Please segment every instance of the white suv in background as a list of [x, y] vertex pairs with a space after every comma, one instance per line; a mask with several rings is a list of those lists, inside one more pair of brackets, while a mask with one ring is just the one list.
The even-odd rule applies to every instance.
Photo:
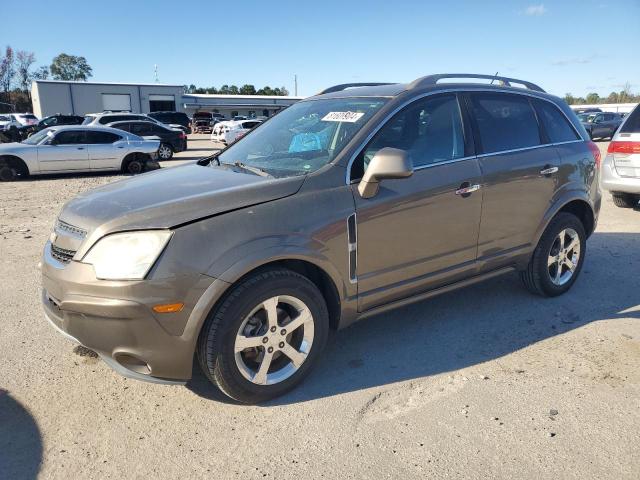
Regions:
[[634, 208], [640, 200], [640, 106], [636, 106], [634, 110], [627, 116], [621, 126], [611, 140], [602, 168], [601, 181], [603, 189], [610, 191], [616, 206], [624, 208]]
[[87, 114], [85, 116], [85, 120], [83, 121], [83, 125], [103, 126], [114, 122], [127, 121], [147, 121], [166, 127], [183, 131], [183, 126], [176, 124], [166, 124], [152, 117], [145, 114], [125, 112], [118, 112], [106, 111], [106, 112]]
[[262, 120], [252, 119], [251, 120], [231, 121], [219, 122], [214, 127], [211, 134], [211, 141], [217, 141], [228, 145], [232, 143], [240, 137], [244, 135], [252, 129], [262, 123]]

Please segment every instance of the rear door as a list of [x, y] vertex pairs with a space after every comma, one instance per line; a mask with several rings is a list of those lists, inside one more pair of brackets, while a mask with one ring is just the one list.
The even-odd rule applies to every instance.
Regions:
[[63, 130], [57, 132], [49, 143], [44, 145], [38, 145], [38, 160], [41, 172], [55, 172], [79, 170], [89, 170], [90, 168], [85, 130]]
[[557, 188], [557, 175], [560, 165], [560, 159], [553, 145], [544, 141], [530, 97], [518, 94], [497, 92], [475, 92], [469, 94], [470, 113], [475, 124], [476, 149], [480, 152], [478, 158], [484, 181], [483, 192], [483, 203], [478, 245], [478, 260], [486, 263], [488, 269], [510, 263], [511, 258], [520, 254], [531, 246], [535, 231], [549, 206]]
[[[445, 94], [417, 100], [402, 110], [383, 126], [355, 160], [351, 173], [353, 193], [356, 204], [357, 246], [356, 274], [359, 296], [359, 307], [361, 311], [415, 294], [463, 278], [475, 269], [478, 232], [482, 203], [481, 175], [477, 160], [469, 150], [473, 145], [465, 134], [458, 99], [455, 94]], [[414, 173], [410, 178], [382, 181], [378, 194], [372, 198], [364, 199], [358, 193], [356, 183], [377, 151], [385, 147], [399, 148], [408, 152], [413, 163]], [[465, 193], [460, 189], [474, 186], [470, 193]]]
[[100, 131], [87, 131], [87, 141], [89, 152], [90, 168], [93, 170], [103, 170], [120, 169], [120, 165], [122, 156], [126, 147], [126, 142], [123, 137], [112, 132]]

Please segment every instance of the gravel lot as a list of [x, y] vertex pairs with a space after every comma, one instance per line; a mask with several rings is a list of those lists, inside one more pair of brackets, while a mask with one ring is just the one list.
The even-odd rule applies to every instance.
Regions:
[[[200, 373], [185, 387], [160, 386], [123, 379], [95, 358], [75, 354], [73, 345], [46, 325], [39, 302], [39, 255], [62, 204], [76, 193], [123, 177], [86, 175], [45, 178], [0, 185], [0, 478], [35, 478], [379, 478], [640, 479], [640, 211], [615, 208], [606, 194], [597, 231], [589, 241], [583, 274], [569, 294], [550, 300], [526, 294], [516, 275], [509, 275], [362, 322], [334, 336], [319, 366], [301, 388], [270, 404], [253, 408], [222, 402]], [[194, 154], [190, 150], [164, 166], [180, 163]], [[189, 145], [203, 151], [211, 144], [195, 140]]]

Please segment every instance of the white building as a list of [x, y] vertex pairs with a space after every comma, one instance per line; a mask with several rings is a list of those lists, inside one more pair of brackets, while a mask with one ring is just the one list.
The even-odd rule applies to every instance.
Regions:
[[80, 115], [108, 110], [125, 110], [137, 113], [147, 113], [155, 111], [182, 111], [191, 116], [195, 111], [207, 111], [220, 113], [229, 118], [239, 115], [250, 116], [269, 116], [304, 97], [245, 95], [213, 95], [185, 94], [183, 85], [116, 83], [84, 82], [43, 80], [34, 80], [31, 89], [33, 113], [40, 118], [58, 113]]

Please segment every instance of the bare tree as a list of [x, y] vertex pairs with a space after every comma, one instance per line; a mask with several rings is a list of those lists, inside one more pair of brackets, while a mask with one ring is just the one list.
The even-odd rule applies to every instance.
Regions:
[[13, 50], [10, 46], [6, 46], [5, 54], [0, 60], [0, 85], [5, 93], [10, 91], [15, 73], [15, 61], [14, 57]]
[[16, 53], [16, 68], [18, 83], [19, 87], [24, 91], [28, 91], [32, 79], [32, 75], [30, 71], [31, 67], [35, 61], [35, 57], [34, 53], [21, 50]]

